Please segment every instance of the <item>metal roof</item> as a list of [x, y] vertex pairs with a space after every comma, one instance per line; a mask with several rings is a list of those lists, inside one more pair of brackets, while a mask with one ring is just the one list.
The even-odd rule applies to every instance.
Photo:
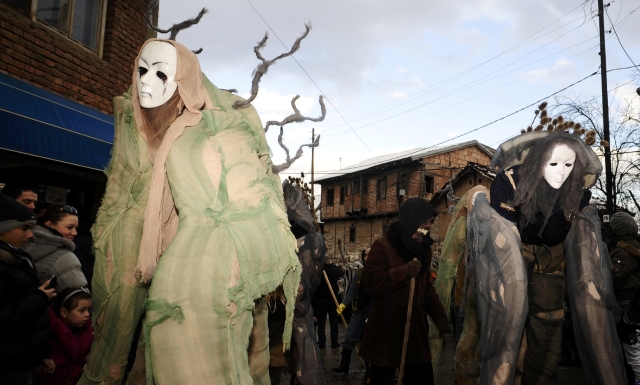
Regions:
[[462, 148], [470, 147], [476, 145], [490, 156], [493, 156], [494, 149], [481, 143], [476, 140], [445, 146], [434, 146], [430, 147], [413, 149], [400, 152], [382, 155], [367, 159], [361, 162], [327, 174], [314, 179], [315, 183], [345, 176], [351, 174], [377, 167], [382, 167], [396, 163], [405, 163], [419, 160], [423, 158], [456, 150]]

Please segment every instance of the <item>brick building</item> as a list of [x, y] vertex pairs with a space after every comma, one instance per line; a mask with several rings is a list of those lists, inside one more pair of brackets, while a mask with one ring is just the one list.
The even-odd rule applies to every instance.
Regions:
[[453, 179], [433, 196], [430, 200], [431, 205], [436, 209], [437, 215], [434, 221], [434, 226], [430, 233], [434, 241], [432, 248], [434, 260], [437, 260], [447, 233], [447, 230], [452, 218], [450, 208], [456, 204], [449, 199], [447, 195], [451, 190], [454, 198], [460, 198], [471, 188], [478, 185], [482, 185], [489, 189], [493, 180], [495, 179], [495, 172], [485, 165], [470, 162], [466, 167], [459, 171]]
[[[391, 223], [397, 220], [399, 205], [408, 198], [418, 197], [430, 200], [450, 180], [471, 162], [480, 165], [488, 165], [495, 150], [474, 140], [454, 145], [428, 149], [416, 149], [369, 159], [357, 164], [343, 169], [340, 174], [315, 178], [316, 183], [321, 185], [320, 217], [323, 223], [328, 250], [331, 256], [338, 256], [337, 240], [341, 239], [348, 255], [353, 257], [359, 254], [363, 247], [369, 247], [375, 239], [385, 233]], [[447, 218], [438, 219], [440, 226], [448, 223]], [[433, 238], [437, 243], [441, 240]]]
[[[93, 1], [27, 0], [0, 0], [0, 132], [0, 183], [26, 183], [36, 185], [41, 189], [39, 198], [49, 203], [62, 202], [88, 208], [102, 197], [106, 180], [103, 171], [109, 160], [113, 139], [112, 99], [127, 90], [131, 82], [132, 70], [137, 53], [145, 40], [156, 35], [145, 24], [143, 16], [149, 0], [97, 0]], [[153, 16], [157, 19], [157, 7]]]

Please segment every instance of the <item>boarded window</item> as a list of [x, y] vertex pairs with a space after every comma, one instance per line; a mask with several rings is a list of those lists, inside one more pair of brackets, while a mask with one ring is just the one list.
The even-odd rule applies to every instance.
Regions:
[[346, 186], [341, 186], [340, 189], [340, 198], [339, 202], [342, 206], [344, 204], [346, 192]]
[[386, 198], [386, 194], [387, 184], [386, 177], [382, 178], [377, 181], [377, 199], [384, 199]]
[[327, 191], [327, 199], [326, 199], [328, 207], [329, 206], [333, 206], [334, 204], [334, 188], [328, 188]]
[[361, 193], [360, 188], [360, 180], [358, 179], [354, 179], [353, 182], [353, 186], [352, 191], [353, 195], [358, 195]]
[[403, 173], [399, 175], [398, 179], [397, 188], [397, 192], [398, 196], [403, 196], [408, 195], [408, 175], [405, 173]]

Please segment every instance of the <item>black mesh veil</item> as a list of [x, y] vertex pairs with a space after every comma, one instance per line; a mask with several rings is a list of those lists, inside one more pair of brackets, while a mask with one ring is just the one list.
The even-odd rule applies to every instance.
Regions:
[[515, 372], [522, 335], [528, 310], [526, 269], [520, 250], [520, 239], [518, 231], [514, 224], [497, 213], [490, 205], [484, 194], [478, 194], [473, 207], [468, 217], [467, 242], [467, 284], [475, 284], [476, 309], [480, 325], [480, 334], [478, 347], [481, 359], [479, 384], [486, 385], [498, 383], [511, 384], [514, 380]]
[[574, 314], [572, 318], [578, 350], [584, 372], [589, 384], [626, 384], [622, 350], [616, 334], [616, 320], [619, 316], [619, 310], [613, 291], [610, 257], [600, 235], [600, 221], [595, 207], [589, 206], [576, 216], [571, 229], [565, 240], [565, 256], [566, 268], [565, 273], [569, 304]]

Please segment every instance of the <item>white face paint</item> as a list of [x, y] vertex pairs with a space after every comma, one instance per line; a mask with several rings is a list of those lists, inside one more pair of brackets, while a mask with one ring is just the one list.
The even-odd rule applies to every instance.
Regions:
[[143, 108], [152, 108], [157, 107], [167, 102], [178, 88], [174, 78], [175, 78], [177, 66], [177, 52], [175, 48], [172, 44], [166, 42], [154, 41], [146, 45], [142, 50], [138, 64], [138, 76], [137, 85], [140, 103]]
[[559, 189], [569, 176], [574, 166], [576, 158], [576, 153], [567, 146], [565, 145], [561, 145], [554, 148], [551, 157], [545, 166], [544, 173], [544, 178], [549, 184], [549, 185], [555, 189]]

